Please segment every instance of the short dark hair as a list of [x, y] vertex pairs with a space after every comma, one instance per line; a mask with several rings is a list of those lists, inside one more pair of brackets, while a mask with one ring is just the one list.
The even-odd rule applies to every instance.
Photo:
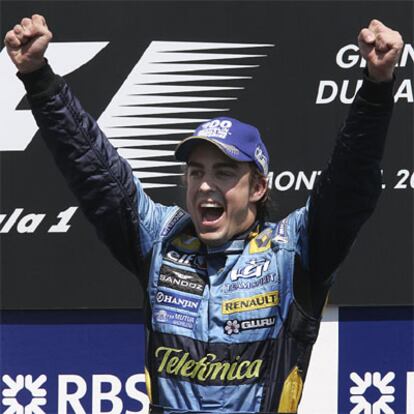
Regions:
[[[271, 204], [270, 195], [270, 189], [268, 185], [267, 186], [266, 191], [260, 200], [256, 202], [256, 208], [257, 210], [256, 217], [259, 222], [259, 224], [263, 224], [264, 222], [269, 220], [270, 216], [270, 202]], [[254, 163], [249, 163], [251, 168], [251, 185], [255, 178], [261, 179], [262, 178], [266, 178], [258, 169]]]

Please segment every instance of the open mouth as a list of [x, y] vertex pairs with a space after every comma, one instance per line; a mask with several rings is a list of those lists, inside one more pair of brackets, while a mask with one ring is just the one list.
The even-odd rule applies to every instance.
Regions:
[[220, 203], [214, 202], [202, 202], [199, 206], [200, 216], [201, 214], [201, 220], [202, 224], [212, 224], [219, 220], [223, 214], [224, 212], [224, 207], [219, 204]]

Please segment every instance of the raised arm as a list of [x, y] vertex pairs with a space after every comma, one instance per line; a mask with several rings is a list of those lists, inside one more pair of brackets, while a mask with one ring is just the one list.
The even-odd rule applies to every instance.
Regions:
[[143, 261], [150, 251], [165, 218], [174, 207], [166, 207], [155, 203], [143, 192], [140, 182], [135, 178], [129, 165], [117, 152], [109, 142], [92, 117], [85, 112], [62, 78], [54, 74], [44, 58], [44, 54], [52, 36], [43, 17], [35, 14], [32, 18], [25, 18], [6, 34], [5, 42], [9, 55], [19, 71], [18, 75], [25, 85], [32, 110], [42, 135], [53, 155], [58, 166], [78, 200], [83, 211], [96, 228], [98, 235], [107, 245], [118, 260], [141, 279], [145, 284], [145, 278]]
[[305, 270], [295, 275], [295, 289], [297, 298], [304, 307], [315, 315], [319, 315], [333, 280], [333, 273], [346, 256], [361, 227], [374, 210], [381, 192], [382, 181], [380, 164], [383, 156], [385, 139], [391, 115], [393, 104], [392, 88], [393, 84], [393, 73], [403, 45], [401, 36], [378, 21], [373, 19], [368, 27], [361, 30], [358, 38], [361, 54], [367, 61], [367, 68], [364, 81], [350, 109], [347, 119], [339, 132], [332, 156], [311, 194], [306, 238], [308, 242]]

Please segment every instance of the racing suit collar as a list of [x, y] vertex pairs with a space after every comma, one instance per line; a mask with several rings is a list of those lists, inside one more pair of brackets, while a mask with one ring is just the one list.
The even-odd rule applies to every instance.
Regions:
[[259, 221], [255, 221], [247, 230], [240, 234], [235, 236], [234, 238], [223, 244], [218, 246], [209, 246], [205, 245], [205, 247], [207, 254], [224, 253], [230, 253], [234, 254], [237, 253], [241, 253], [244, 249], [247, 243], [259, 233]]

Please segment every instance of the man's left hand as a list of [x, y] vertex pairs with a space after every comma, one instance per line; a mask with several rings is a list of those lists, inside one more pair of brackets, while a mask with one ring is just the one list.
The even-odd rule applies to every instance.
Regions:
[[378, 20], [372, 20], [367, 28], [362, 29], [358, 37], [358, 43], [362, 57], [367, 61], [368, 71], [370, 78], [378, 82], [392, 80], [394, 69], [397, 63], [403, 47], [403, 41], [400, 33], [391, 29]]

